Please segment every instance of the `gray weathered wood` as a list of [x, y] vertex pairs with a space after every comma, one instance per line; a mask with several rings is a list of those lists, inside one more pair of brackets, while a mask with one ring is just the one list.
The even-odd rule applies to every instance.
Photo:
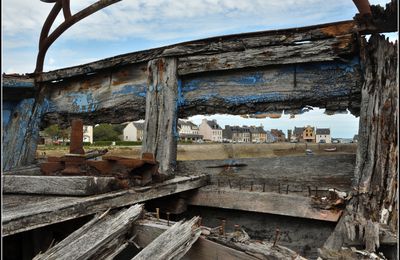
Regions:
[[176, 223], [154, 240], [132, 259], [138, 260], [157, 259], [163, 260], [166, 259], [181, 259], [191, 247], [194, 242], [198, 239], [201, 233], [200, 228], [196, 226], [200, 218], [195, 217], [190, 220], [185, 222], [181, 221]]
[[140, 62], [144, 62], [166, 56], [184, 56], [194, 54], [211, 54], [239, 50], [243, 50], [247, 48], [257, 48], [265, 46], [278, 45], [294, 45], [303, 41], [309, 41], [334, 37], [351, 33], [357, 31], [354, 21], [343, 21], [333, 23], [311, 26], [307, 27], [279, 30], [264, 31], [232, 35], [221, 36], [181, 43], [159, 48], [125, 54], [86, 64], [57, 70], [41, 74], [37, 82], [58, 80], [73, 77], [79, 76], [118, 66], [123, 66]]
[[[359, 239], [364, 241], [367, 251], [373, 251], [380, 246], [379, 234], [380, 224], [387, 224], [394, 233], [398, 230], [398, 130], [398, 73], [397, 52], [398, 44], [391, 43], [384, 39], [384, 36], [372, 35], [368, 43], [363, 42], [362, 60], [366, 69], [364, 76], [365, 80], [362, 90], [362, 103], [361, 107], [357, 161], [353, 186], [353, 198], [348, 202], [347, 212], [340, 221], [335, 230], [325, 244], [325, 249], [338, 250], [345, 244], [347, 239], [354, 240]], [[357, 228], [361, 232], [356, 232]]]
[[[334, 188], [348, 193], [351, 189], [351, 183], [354, 171], [355, 163], [355, 154], [334, 154], [332, 155], [296, 156], [285, 156], [273, 158], [244, 158], [220, 160], [178, 161], [177, 174], [192, 173], [206, 173], [210, 174], [210, 180], [212, 185], [218, 186], [226, 188], [240, 189], [249, 191], [252, 183], [254, 191], [278, 192], [285, 193], [287, 188], [290, 194], [296, 194], [309, 196], [309, 190], [314, 196], [316, 187], [320, 193]], [[236, 167], [228, 167], [237, 164], [247, 165], [246, 166]]]
[[177, 149], [177, 124], [178, 90], [177, 73], [176, 75], [177, 61], [173, 58], [164, 58], [150, 61], [148, 65], [148, 82], [146, 98], [146, 113], [143, 133], [142, 150], [143, 153], [151, 153], [155, 155], [155, 159], [159, 164], [159, 171], [164, 174], [170, 175], [174, 174], [176, 165]]
[[80, 217], [89, 215], [106, 210], [110, 208], [115, 208], [134, 204], [176, 193], [198, 188], [207, 184], [208, 176], [204, 175], [194, 176], [178, 177], [153, 186], [139, 188], [112, 192], [104, 194], [80, 198], [78, 197], [67, 197], [20, 195], [3, 195], [3, 213], [2, 217], [3, 231], [3, 235], [5, 236], [60, 222]]
[[16, 167], [8, 171], [5, 171], [1, 174], [6, 175], [24, 175], [33, 176], [42, 175], [41, 171], [40, 170], [40, 166], [37, 164], [33, 164], [29, 165], [20, 167]]
[[102, 254], [100, 253], [106, 250], [108, 243], [112, 242], [117, 239], [127, 234], [134, 221], [140, 217], [143, 209], [143, 205], [134, 205], [127, 209], [122, 210], [115, 214], [110, 214], [105, 216], [100, 215], [93, 217], [95, 218], [77, 230], [53, 247], [42, 254], [37, 255], [34, 259], [36, 260], [53, 259], [88, 259]]
[[98, 194], [108, 192], [117, 189], [116, 181], [114, 177], [104, 177], [82, 176], [37, 176], [15, 175], [5, 175], [1, 177], [3, 185], [3, 194], [28, 194], [51, 195], [65, 195], [80, 196]]
[[190, 205], [212, 207], [240, 210], [263, 213], [267, 213], [288, 216], [306, 218], [326, 221], [337, 222], [340, 216], [342, 211], [337, 209], [327, 210], [323, 209], [319, 209], [313, 206], [313, 202], [311, 198], [296, 195], [280, 194], [272, 192], [255, 192], [240, 190], [223, 188], [207, 187], [203, 187], [193, 193], [192, 197], [188, 197], [188, 204]]
[[235, 69], [250, 67], [258, 67], [270, 65], [276, 65], [326, 61], [341, 60], [340, 56], [344, 54], [348, 54], [352, 53], [354, 48], [353, 41], [353, 36], [349, 34], [340, 37], [322, 40], [306, 42], [291, 46], [284, 45], [270, 46], [256, 49], [246, 48], [240, 51], [228, 52], [212, 55], [195, 55], [179, 58], [178, 74], [183, 75], [211, 71], [215, 71]]

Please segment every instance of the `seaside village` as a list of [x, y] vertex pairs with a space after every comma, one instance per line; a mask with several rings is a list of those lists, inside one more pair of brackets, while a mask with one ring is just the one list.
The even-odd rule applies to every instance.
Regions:
[[[252, 125], [250, 126], [245, 125], [241, 126], [233, 125], [226, 125], [222, 127], [216, 120], [209, 120], [204, 118], [199, 126], [189, 120], [178, 119], [178, 134], [180, 142], [189, 143], [241, 143], [275, 143], [280, 142], [303, 143], [356, 143], [358, 138], [356, 134], [353, 139], [333, 138], [332, 137], [330, 128], [320, 128], [313, 126], [294, 127], [294, 129], [288, 129], [286, 135], [282, 129], [274, 129], [266, 130], [263, 125], [257, 126]], [[120, 141], [133, 142], [141, 142], [143, 138], [143, 129], [144, 125], [143, 121], [135, 121], [122, 124], [123, 132], [119, 137]], [[83, 131], [83, 141], [89, 143], [93, 143], [93, 126], [84, 126]], [[43, 134], [43, 144], [49, 144], [52, 140]]]

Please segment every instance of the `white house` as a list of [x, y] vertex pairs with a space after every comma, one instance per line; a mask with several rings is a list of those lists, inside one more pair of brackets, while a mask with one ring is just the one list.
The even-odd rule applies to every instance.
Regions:
[[93, 126], [83, 126], [83, 142], [90, 142], [92, 145], [93, 141]]
[[207, 140], [215, 142], [222, 142], [222, 128], [218, 125], [216, 120], [208, 121], [210, 120], [204, 119], [203, 118], [202, 122], [199, 127], [199, 134], [202, 135], [204, 140]]
[[179, 137], [181, 140], [188, 141], [195, 141], [199, 140], [203, 138], [203, 136], [199, 134], [199, 127], [195, 124], [190, 121], [178, 120], [178, 129]]
[[328, 128], [317, 128], [316, 131], [316, 143], [330, 143], [332, 142], [331, 138], [330, 129]]
[[142, 141], [143, 139], [143, 133], [144, 123], [142, 122], [129, 122], [125, 127], [123, 130], [123, 140], [126, 141]]

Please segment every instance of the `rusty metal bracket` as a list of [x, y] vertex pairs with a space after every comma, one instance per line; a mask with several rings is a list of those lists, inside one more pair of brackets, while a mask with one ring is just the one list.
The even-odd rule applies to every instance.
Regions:
[[[46, 53], [48, 49], [55, 40], [64, 32], [74, 24], [86, 17], [104, 8], [122, 0], [100, 0], [73, 15], [71, 14], [70, 5], [70, 0], [41, 0], [42, 2], [49, 3], [55, 3], [47, 18], [46, 19], [41, 32], [39, 42], [39, 51], [37, 56], [35, 72], [37, 74], [43, 72], [43, 66]], [[49, 35], [51, 27], [62, 8], [65, 21], [64, 21]]]

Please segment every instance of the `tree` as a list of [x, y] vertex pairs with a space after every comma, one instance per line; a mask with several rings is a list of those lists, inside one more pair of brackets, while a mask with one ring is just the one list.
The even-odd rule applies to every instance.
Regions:
[[114, 130], [113, 126], [110, 124], [101, 124], [97, 126], [96, 126], [93, 131], [93, 137], [94, 141], [118, 141], [119, 139], [118, 135], [119, 136], [118, 132]]
[[59, 126], [56, 124], [50, 126], [45, 129], [44, 128], [44, 133], [49, 136], [52, 140], [57, 140], [59, 136], [60, 130]]

